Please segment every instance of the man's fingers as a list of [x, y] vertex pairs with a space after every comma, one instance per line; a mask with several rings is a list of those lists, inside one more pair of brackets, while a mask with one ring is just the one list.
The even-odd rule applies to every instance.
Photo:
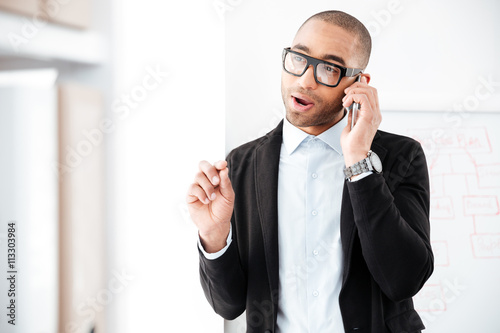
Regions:
[[194, 203], [199, 200], [202, 204], [207, 204], [211, 201], [207, 198], [205, 191], [198, 185], [194, 183], [190, 185], [186, 198], [186, 203], [190, 204]]
[[[345, 89], [346, 96], [343, 99], [344, 106], [351, 104], [353, 100], [357, 102], [360, 98], [356, 96], [365, 95], [373, 112], [373, 118], [376, 122], [380, 123], [382, 118], [379, 105], [378, 92], [376, 88], [369, 86], [364, 83], [357, 82], [349, 87]], [[349, 96], [355, 96], [354, 99]]]
[[348, 100], [349, 96], [356, 95], [365, 95], [373, 107], [378, 107], [378, 101], [376, 97], [376, 91], [374, 91], [370, 86], [369, 89], [368, 89], [361, 87], [357, 88], [351, 88], [343, 99], [344, 104], [347, 100]]
[[216, 196], [215, 192], [215, 188], [203, 172], [199, 171], [195, 176], [195, 184], [198, 184], [204, 191], [206, 196], [211, 200], [215, 200]]
[[206, 161], [201, 161], [199, 165], [200, 170], [195, 177], [195, 183], [204, 193], [199, 200], [204, 203], [209, 203], [204, 201], [207, 197], [209, 201], [217, 199], [216, 189], [218, 186], [221, 195], [226, 199], [232, 201], [234, 197], [234, 193], [228, 174], [227, 161], [216, 161], [213, 165]]
[[223, 168], [219, 173], [219, 174], [221, 178], [221, 188], [226, 188], [231, 187], [231, 184], [230, 180], [228, 176], [228, 168]]
[[204, 173], [209, 180], [214, 186], [218, 185], [220, 181], [217, 170], [213, 165], [208, 162], [204, 160], [199, 163], [199, 167], [200, 171]]
[[228, 168], [225, 168], [219, 172], [219, 174], [221, 178], [220, 191], [222, 196], [229, 200], [232, 200], [234, 193], [228, 174], [229, 172]]
[[[364, 103], [365, 105], [365, 103], [371, 106], [370, 102], [368, 98], [365, 94], [348, 94], [350, 95], [346, 95], [343, 101], [343, 106], [346, 107], [350, 106], [353, 102], [360, 103], [361, 105], [362, 108]], [[366, 104], [365, 107], [367, 106]]]
[[227, 165], [227, 161], [223, 160], [222, 160], [215, 162], [214, 165], [218, 170], [223, 170]]

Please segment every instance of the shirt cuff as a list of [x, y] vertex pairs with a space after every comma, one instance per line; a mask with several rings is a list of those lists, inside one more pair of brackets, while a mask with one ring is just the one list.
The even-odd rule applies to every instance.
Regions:
[[350, 178], [349, 181], [354, 182], [358, 181], [374, 173], [371, 171], [367, 171], [365, 172], [364, 172], [356, 176], [352, 177], [351, 176], [351, 180]]
[[230, 245], [232, 241], [232, 226], [230, 223], [230, 230], [228, 236], [226, 240], [226, 246], [222, 249], [217, 252], [213, 253], [207, 253], [202, 246], [200, 238], [198, 233], [198, 246], [200, 250], [204, 255], [206, 259], [213, 260], [217, 259], [223, 255], [226, 251]]

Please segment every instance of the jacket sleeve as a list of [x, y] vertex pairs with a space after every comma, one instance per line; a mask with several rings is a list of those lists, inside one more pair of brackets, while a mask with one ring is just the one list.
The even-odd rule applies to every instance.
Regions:
[[395, 166], [389, 170], [395, 170], [399, 184], [393, 186], [392, 192], [382, 174], [375, 174], [355, 182], [347, 182], [348, 189], [364, 258], [373, 277], [387, 297], [394, 301], [400, 301], [414, 296], [420, 289], [433, 272], [433, 255], [430, 243], [429, 209], [430, 201], [428, 172], [424, 154], [420, 144], [414, 142], [407, 161], [399, 155]]
[[[228, 320], [232, 320], [238, 317], [245, 310], [246, 304], [246, 277], [240, 263], [234, 217], [234, 212], [231, 220], [232, 226], [232, 240], [229, 246], [222, 256], [212, 260], [207, 258], [199, 248], [199, 261], [200, 281], [206, 297], [208, 301], [216, 313]], [[231, 179], [231, 153], [227, 157], [229, 168], [229, 175]]]

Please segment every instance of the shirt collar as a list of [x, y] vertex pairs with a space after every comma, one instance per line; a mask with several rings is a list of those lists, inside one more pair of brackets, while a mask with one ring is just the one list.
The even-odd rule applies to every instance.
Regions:
[[[283, 142], [287, 151], [290, 156], [307, 136], [312, 136], [291, 124], [285, 116], [283, 127]], [[340, 141], [341, 134], [347, 123], [347, 112], [342, 119], [337, 123], [319, 135], [317, 137], [327, 144], [333, 149], [341, 155], [343, 156]]]

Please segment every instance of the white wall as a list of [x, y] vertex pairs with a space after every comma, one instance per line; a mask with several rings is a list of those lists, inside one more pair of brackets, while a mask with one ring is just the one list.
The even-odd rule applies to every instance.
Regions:
[[[117, 126], [113, 140], [115, 156], [113, 181], [114, 203], [114, 219], [113, 236], [115, 247], [113, 267], [125, 270], [132, 278], [122, 293], [118, 294], [113, 304], [110, 332], [221, 332], [223, 323], [220, 317], [214, 314], [205, 298], [199, 282], [196, 228], [185, 216], [185, 195], [201, 159], [213, 161], [224, 158], [224, 49], [223, 22], [209, 1], [170, 2], [125, 0], [116, 2], [117, 9], [115, 18], [118, 22], [116, 58], [117, 88], [115, 96], [118, 102], [113, 109]], [[149, 78], [151, 69], [169, 73], [157, 82]], [[132, 107], [128, 108], [124, 95], [132, 95]], [[148, 88], [144, 89], [144, 78]]]

